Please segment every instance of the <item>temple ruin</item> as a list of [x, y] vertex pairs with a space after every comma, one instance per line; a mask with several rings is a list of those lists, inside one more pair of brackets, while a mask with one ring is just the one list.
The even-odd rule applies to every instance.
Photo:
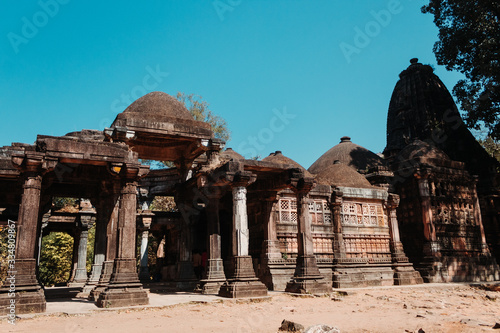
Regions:
[[[147, 287], [159, 281], [172, 290], [187, 290], [233, 298], [266, 296], [270, 290], [298, 293], [325, 294], [336, 288], [456, 281], [488, 281], [500, 279], [497, 262], [499, 254], [499, 164], [482, 149], [464, 125], [449, 93], [430, 67], [412, 59], [410, 67], [401, 73], [389, 105], [387, 144], [383, 157], [353, 143], [349, 137], [344, 137], [307, 169], [278, 151], [261, 160], [246, 159], [214, 136], [209, 124], [195, 120], [181, 102], [163, 92], [152, 92], [138, 99], [119, 114], [108, 129], [73, 132], [59, 137], [38, 135], [35, 144], [14, 143], [0, 149], [0, 223], [6, 226], [9, 220], [16, 223], [15, 290], [16, 313], [44, 312], [46, 305], [44, 290], [36, 275], [42, 236], [54, 231], [65, 231], [75, 239], [72, 271], [67, 285], [78, 288], [79, 296], [93, 300], [98, 307], [117, 307], [149, 304]], [[51, 204], [54, 197], [80, 198], [78, 207], [72, 212], [57, 211]], [[94, 259], [90, 273], [86, 268], [88, 229], [95, 225]], [[153, 199], [163, 196], [175, 201], [175, 209], [164, 211], [151, 210]], [[158, 243], [155, 269], [148, 267], [148, 243], [152, 236]], [[6, 283], [0, 290], [0, 314], [5, 314], [11, 298]], [[172, 167], [153, 171], [143, 160], [169, 161]], [[206, 258], [206, 271], [200, 276], [198, 269], [202, 251]]]

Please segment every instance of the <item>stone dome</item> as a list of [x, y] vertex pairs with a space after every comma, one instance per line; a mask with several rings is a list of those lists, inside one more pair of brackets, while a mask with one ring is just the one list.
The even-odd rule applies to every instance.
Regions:
[[293, 160], [283, 155], [281, 151], [277, 151], [262, 159], [262, 161], [267, 162], [269, 162], [279, 164], [293, 165], [293, 166], [298, 168], [304, 171], [304, 176], [307, 177], [312, 177], [314, 176], [310, 173], [303, 167], [300, 164]]
[[364, 172], [371, 168], [384, 165], [383, 159], [379, 156], [367, 149], [351, 142], [351, 137], [345, 136], [340, 139], [340, 143], [330, 149], [311, 165], [308, 171], [314, 174], [318, 174], [333, 164], [337, 160], [343, 164], [352, 168], [358, 171]]
[[231, 148], [227, 148], [226, 150], [220, 153], [220, 156], [225, 159], [229, 160], [233, 160], [235, 161], [240, 160], [244, 160], [245, 158], [241, 155], [235, 151]]
[[376, 188], [370, 184], [370, 183], [364, 176], [357, 172], [351, 167], [344, 164], [339, 161], [334, 161], [336, 162], [326, 167], [320, 172], [316, 176], [317, 183], [323, 185], [329, 185], [335, 187], [371, 188]]
[[156, 91], [147, 94], [137, 99], [125, 109], [124, 113], [141, 113], [151, 115], [165, 116], [175, 118], [191, 120], [195, 120], [183, 104], [175, 98], [170, 95], [163, 92]]

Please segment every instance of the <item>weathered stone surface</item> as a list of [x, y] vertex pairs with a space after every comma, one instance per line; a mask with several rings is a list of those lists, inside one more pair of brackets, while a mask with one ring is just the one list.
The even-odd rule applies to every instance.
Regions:
[[252, 263], [252, 258], [249, 256], [237, 256], [233, 258], [233, 264], [234, 270], [227, 282], [220, 287], [219, 296], [232, 298], [245, 297], [260, 297], [267, 296], [267, 288], [261, 281], [256, 278]]
[[327, 325], [319, 324], [320, 325], [315, 325], [307, 328], [304, 332], [305, 333], [338, 333], [342, 332], [337, 328], [335, 327], [331, 327]]
[[292, 332], [303, 332], [304, 328], [304, 326], [298, 323], [297, 323], [290, 321], [284, 319], [281, 324], [279, 331]]
[[[404, 188], [411, 192], [407, 184], [400, 186], [412, 176], [411, 169], [421, 165], [423, 169], [428, 169], [431, 165], [430, 180], [436, 187], [437, 195], [432, 195], [432, 209], [442, 205], [442, 198], [466, 199], [463, 194], [450, 193], [449, 189], [456, 188], [458, 192], [475, 191], [475, 185], [467, 181], [467, 186], [459, 180], [464, 172], [472, 176], [477, 176], [477, 194], [481, 209], [476, 211], [475, 224], [484, 226], [483, 234], [493, 255], [498, 261], [500, 257], [500, 239], [498, 235], [499, 188], [498, 177], [499, 162], [485, 151], [467, 128], [447, 88], [433, 72], [432, 66], [420, 64], [415, 57], [409, 67], [400, 73], [400, 79], [396, 84], [389, 106], [387, 122], [387, 144], [384, 154], [395, 174], [392, 184], [398, 194], [403, 194]], [[413, 153], [414, 158], [402, 155], [417, 139], [434, 147], [436, 149], [421, 148]], [[421, 259], [409, 254], [414, 246], [410, 240], [402, 239], [408, 254], [416, 265]], [[401, 209], [413, 211], [415, 218], [421, 214], [403, 203]], [[451, 233], [442, 226], [436, 226], [437, 230], [442, 229], [446, 235]], [[402, 229], [402, 234], [414, 235], [411, 230]], [[408, 220], [401, 212], [397, 212], [401, 221]], [[456, 206], [452, 209], [447, 207], [447, 211], [458, 210]], [[418, 156], [421, 163], [415, 163]], [[478, 216], [482, 216], [482, 221], [478, 221]], [[418, 252], [423, 252], [420, 244]], [[457, 224], [453, 221], [445, 224]], [[453, 217], [449, 220], [458, 220]]]

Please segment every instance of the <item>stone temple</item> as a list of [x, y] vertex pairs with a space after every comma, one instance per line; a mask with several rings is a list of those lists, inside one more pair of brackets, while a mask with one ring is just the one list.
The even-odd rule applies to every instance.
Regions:
[[[182, 104], [168, 94], [153, 92], [141, 97], [119, 114], [108, 129], [76, 131], [60, 137], [38, 135], [35, 144], [14, 143], [0, 149], [0, 223], [6, 227], [15, 223], [15, 300], [17, 313], [44, 312], [46, 305], [45, 289], [39, 282], [37, 271], [42, 236], [55, 231], [65, 231], [74, 238], [73, 268], [67, 285], [78, 289], [78, 296], [93, 300], [98, 307], [116, 307], [148, 304], [148, 290], [159, 284], [170, 290], [188, 290], [234, 298], [266, 296], [269, 290], [319, 294], [329, 293], [335, 288], [418, 284], [423, 282], [490, 281], [499, 279], [499, 164], [482, 149], [464, 125], [449, 93], [430, 67], [412, 59], [410, 67], [402, 72], [389, 104], [386, 148], [382, 157], [354, 143], [347, 136], [316, 160], [308, 170], [277, 150], [262, 160], [246, 159], [216, 138], [207, 123], [196, 121]], [[52, 204], [53, 197], [80, 198], [79, 208], [70, 212], [57, 211]], [[88, 232], [93, 225], [96, 229], [92, 270], [86, 270]], [[154, 197], [170, 197], [176, 204], [170, 211], [151, 210]], [[6, 280], [0, 290], [0, 314], [5, 314], [12, 299]], [[148, 241], [157, 240], [155, 269], [148, 267]], [[171, 161], [172, 168], [151, 170], [142, 160]]]

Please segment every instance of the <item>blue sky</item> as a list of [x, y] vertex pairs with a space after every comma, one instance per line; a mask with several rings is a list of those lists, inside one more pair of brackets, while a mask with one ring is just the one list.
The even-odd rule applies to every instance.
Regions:
[[225, 118], [232, 133], [232, 140], [226, 144], [249, 158], [252, 154], [264, 157], [278, 149], [307, 168], [327, 150], [338, 143], [341, 136], [351, 136], [353, 142], [379, 153], [385, 148], [387, 108], [399, 73], [406, 68], [413, 57], [436, 68], [436, 73], [450, 90], [461, 76], [437, 66], [432, 47], [438, 36], [430, 14], [421, 14], [420, 7], [427, 1], [411, 0], [370, 1], [294, 0], [113, 1], [42, 0], [38, 1], [10, 1], [4, 4], [0, 19], [0, 88], [4, 93], [0, 95], [1, 120], [0, 146], [16, 142], [34, 143], [37, 134], [58, 135], [81, 129], [104, 129], [131, 101], [145, 93], [157, 90], [174, 95], [179, 91], [201, 95], [215, 113]]

